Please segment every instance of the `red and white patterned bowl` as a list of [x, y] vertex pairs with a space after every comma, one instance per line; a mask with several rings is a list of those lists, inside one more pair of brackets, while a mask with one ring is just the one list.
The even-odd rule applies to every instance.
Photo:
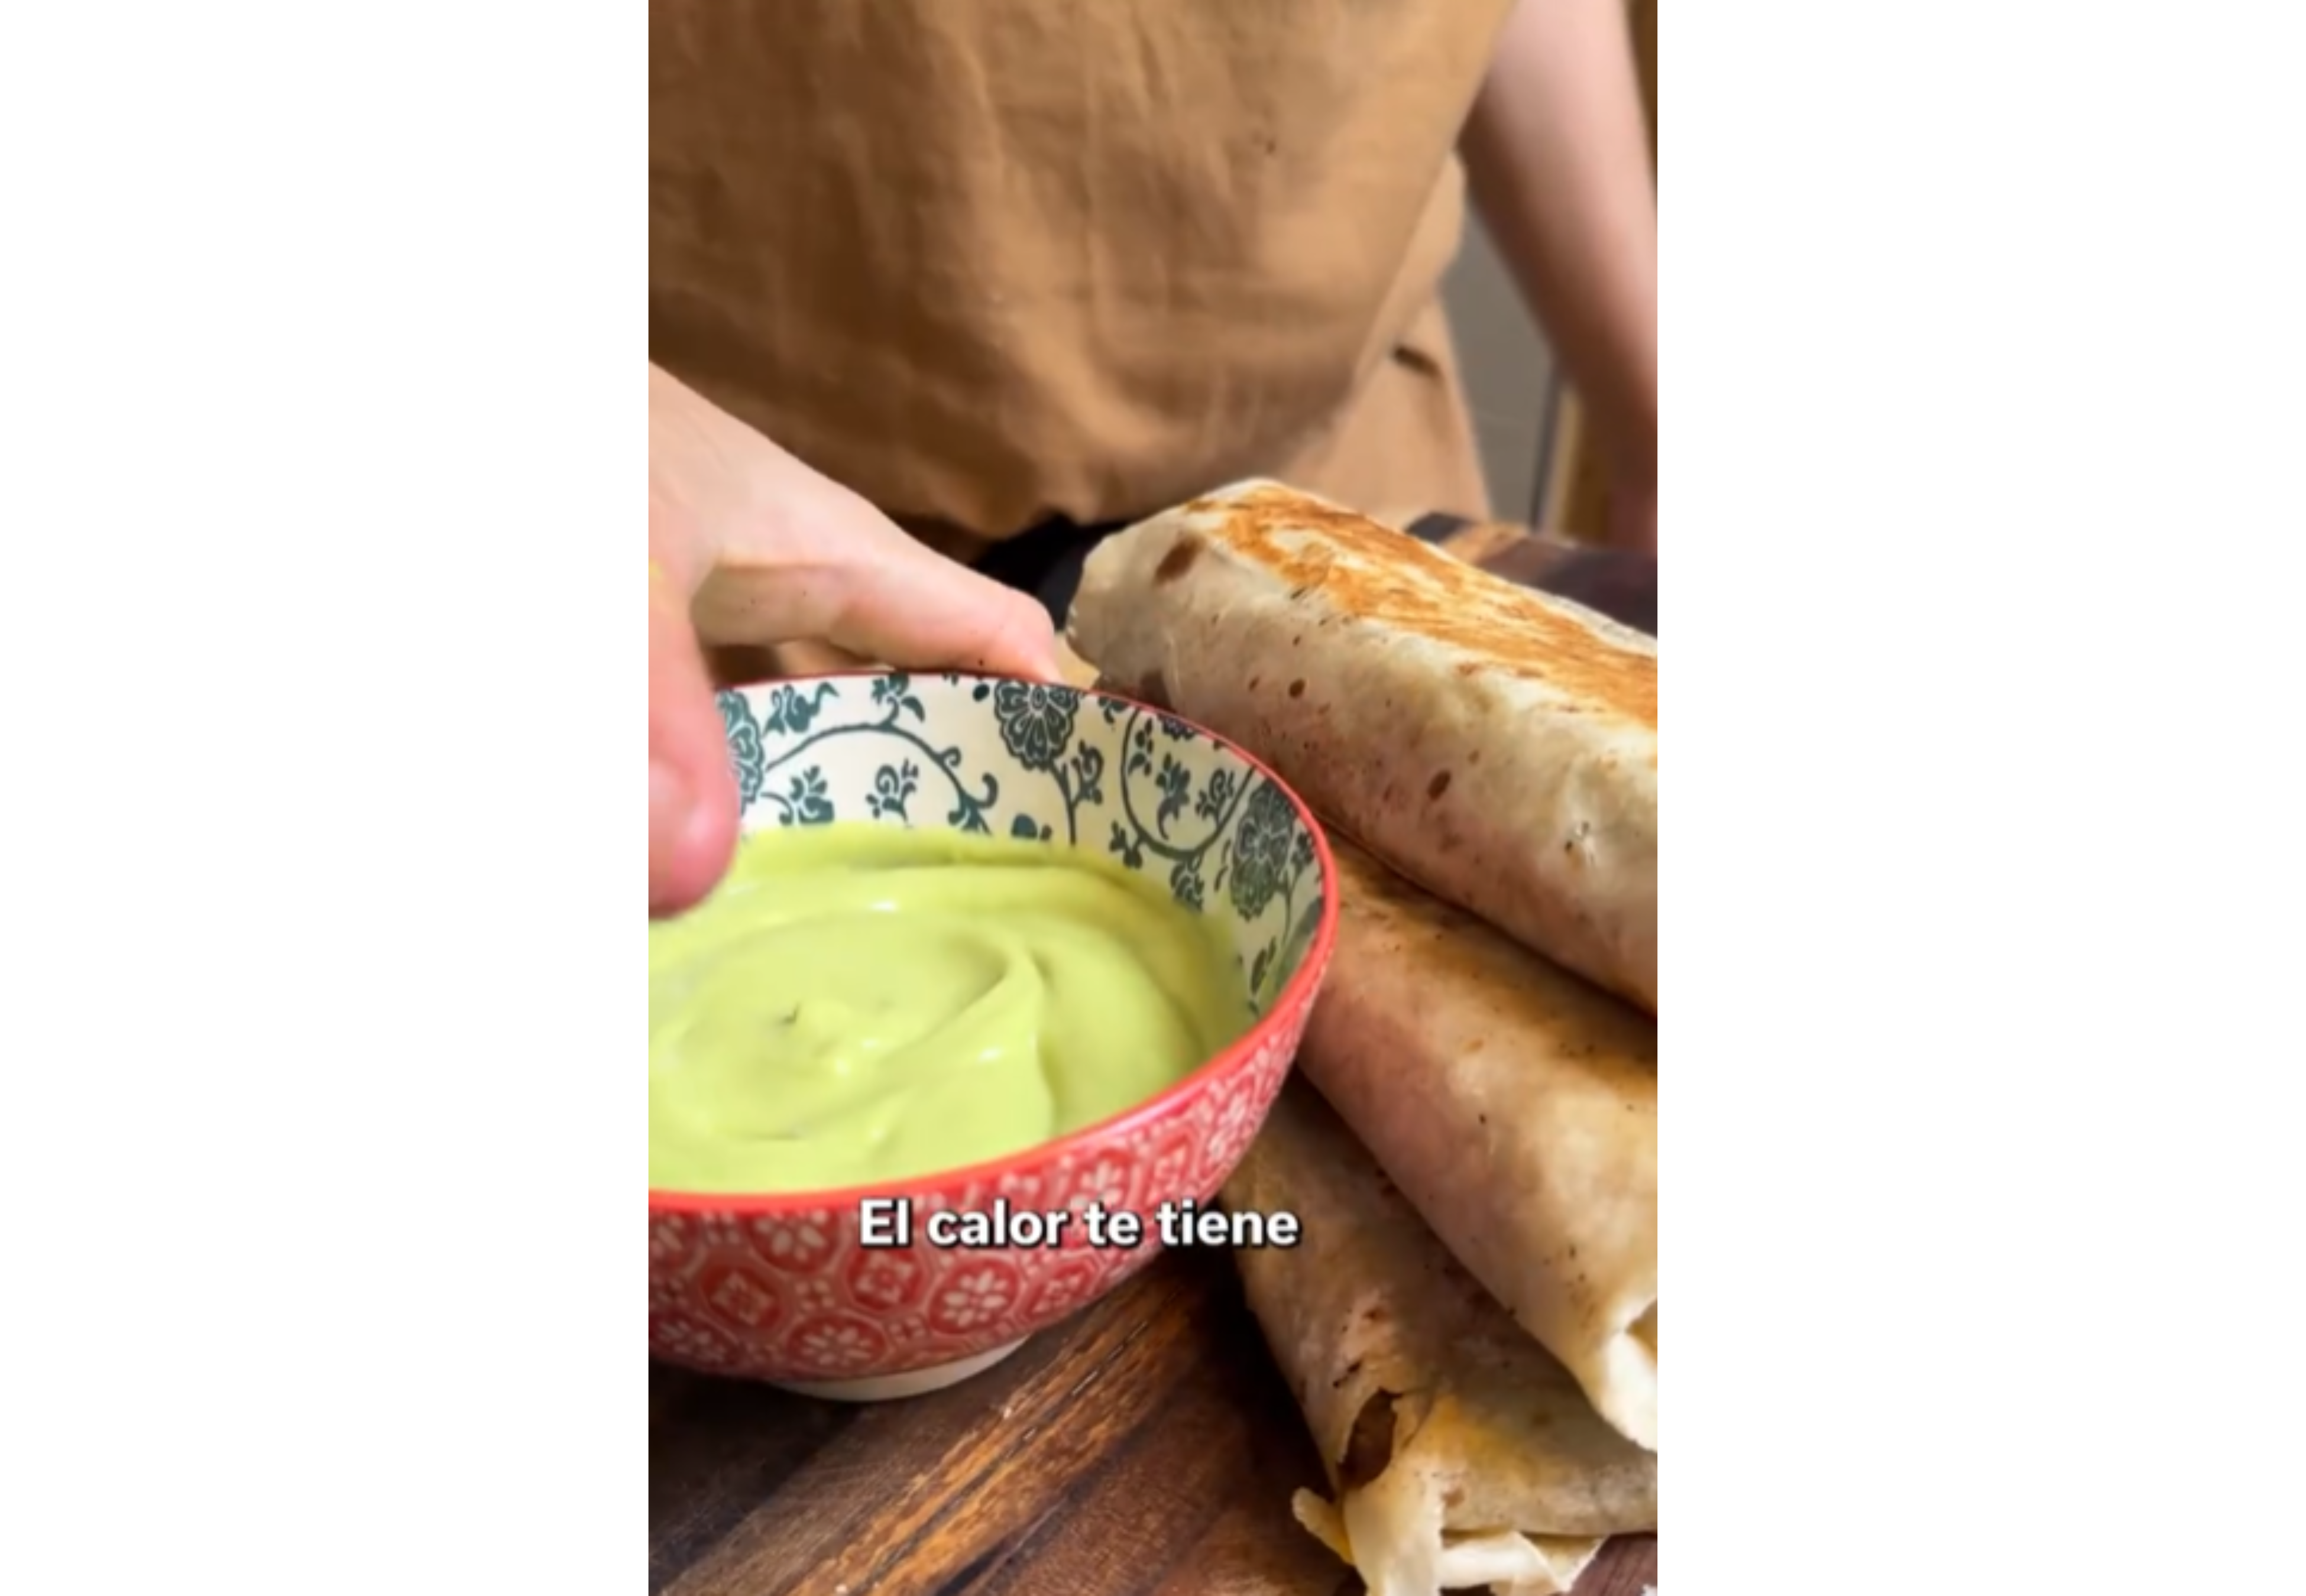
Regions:
[[[1094, 847], [1161, 881], [1174, 898], [1225, 923], [1259, 1012], [1252, 1028], [1221, 1054], [1158, 1097], [1110, 1120], [989, 1164], [870, 1189], [768, 1197], [650, 1192], [650, 1344], [653, 1356], [687, 1368], [863, 1401], [935, 1389], [987, 1368], [1032, 1334], [1080, 1310], [1136, 1272], [1159, 1250], [1154, 1216], [1162, 1203], [1209, 1202], [1239, 1162], [1284, 1082], [1329, 960], [1337, 928], [1333, 861], [1319, 825], [1300, 800], [1247, 753], [1174, 716], [1107, 694], [995, 679], [880, 673], [816, 678], [722, 694], [721, 705], [745, 805], [745, 828], [863, 818], [894, 824], [956, 826]], [[1058, 1246], [940, 1250], [922, 1233], [935, 1210], [990, 1213], [999, 1202], [1014, 1210], [1127, 1210], [1141, 1216], [1147, 1240], [1125, 1251], [1089, 1248], [1076, 1219]], [[904, 1199], [915, 1220], [909, 1246], [860, 1246], [860, 1203], [874, 1197]]]

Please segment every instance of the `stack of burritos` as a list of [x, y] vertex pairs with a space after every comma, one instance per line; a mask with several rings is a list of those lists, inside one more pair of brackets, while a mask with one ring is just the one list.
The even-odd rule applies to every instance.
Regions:
[[1332, 1494], [1298, 1493], [1297, 1519], [1362, 1573], [1372, 1596], [1419, 1596], [1483, 1586], [1503, 1596], [1567, 1592], [1610, 1535], [1656, 1529], [1656, 643], [1600, 615], [1503, 581], [1350, 511], [1273, 483], [1250, 482], [1195, 500], [1110, 539], [1089, 558], [1067, 634], [1108, 686], [1200, 722], [1262, 757], [1322, 815], [1337, 866], [1338, 943], [1290, 1086], [1225, 1194], [1235, 1206], [1301, 1216], [1301, 1244], [1236, 1254], [1247, 1296], [1320, 1448]]

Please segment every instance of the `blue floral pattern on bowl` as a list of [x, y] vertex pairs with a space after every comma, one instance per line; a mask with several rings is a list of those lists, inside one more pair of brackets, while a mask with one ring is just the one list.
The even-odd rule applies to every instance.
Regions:
[[1069, 687], [969, 677], [887, 672], [773, 684], [722, 693], [719, 704], [743, 804], [743, 829], [851, 820], [981, 832], [1099, 849], [1161, 881], [1174, 902], [1226, 920], [1253, 1005], [1261, 1013], [1299, 963], [1320, 922], [1322, 898], [1315, 841], [1286, 793], [1242, 755], [1183, 721], [1119, 699]]

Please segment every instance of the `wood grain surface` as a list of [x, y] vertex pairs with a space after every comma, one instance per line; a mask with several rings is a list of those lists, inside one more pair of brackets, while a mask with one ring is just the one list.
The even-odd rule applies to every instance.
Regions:
[[[1361, 1580], [1294, 1522], [1288, 1501], [1297, 1487], [1327, 1488], [1309, 1436], [1222, 1250], [1168, 1253], [1113, 1294], [1035, 1337], [1003, 1364], [946, 1392], [883, 1404], [844, 1405], [651, 1365], [650, 1596], [1357, 1596]], [[1492, 525], [1465, 528], [1446, 540], [1486, 567], [1654, 629], [1654, 561], [1594, 553]], [[1613, 1541], [1577, 1585], [1576, 1596], [1637, 1596], [1658, 1582], [1656, 1540], [1646, 1536]]]
[[[945, 1391], [891, 1404], [845, 1405], [651, 1367], [650, 1596], [1354, 1596], [1362, 1582], [1293, 1521], [1288, 1498], [1297, 1486], [1326, 1489], [1307, 1431], [1221, 1251], [1168, 1253], [1129, 1284], [981, 1376]], [[1613, 1541], [1577, 1586], [1577, 1596], [1637, 1596], [1657, 1580], [1653, 1537]]]

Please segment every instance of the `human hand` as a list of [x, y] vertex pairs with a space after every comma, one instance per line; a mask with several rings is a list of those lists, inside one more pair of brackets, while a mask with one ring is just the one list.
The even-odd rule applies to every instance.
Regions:
[[1654, 476], [1631, 477], [1621, 476], [1611, 479], [1607, 489], [1607, 525], [1603, 535], [1608, 548], [1655, 556], [1657, 532], [1656, 489]]
[[739, 798], [703, 646], [823, 641], [874, 661], [911, 669], [964, 669], [1054, 681], [1060, 679], [1054, 630], [1039, 604], [927, 550], [866, 503], [653, 367], [650, 371], [650, 916], [675, 914], [705, 898], [726, 870], [737, 837]]

